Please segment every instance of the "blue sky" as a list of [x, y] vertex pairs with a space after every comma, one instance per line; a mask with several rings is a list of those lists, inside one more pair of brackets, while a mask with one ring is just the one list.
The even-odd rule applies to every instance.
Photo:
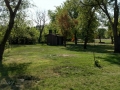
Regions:
[[47, 10], [45, 11], [50, 10], [55, 10], [55, 6], [59, 6], [60, 5], [67, 0], [33, 0], [33, 3], [39, 8], [37, 9], [43, 10]]

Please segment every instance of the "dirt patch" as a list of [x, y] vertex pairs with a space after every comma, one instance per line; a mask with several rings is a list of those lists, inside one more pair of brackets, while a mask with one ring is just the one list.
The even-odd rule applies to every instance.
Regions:
[[73, 57], [75, 55], [67, 54], [60, 54], [56, 55], [52, 55], [55, 56], [59, 56], [62, 57], [60, 56], [65, 57]]
[[36, 85], [38, 82], [39, 84], [40, 78], [28, 75], [23, 75], [19, 76], [10, 78], [4, 78], [2, 79], [0, 84], [0, 88], [2, 88], [2, 90], [4, 90], [8, 89], [6, 90], [10, 89], [11, 90], [11, 89], [16, 90], [25, 90], [27, 87], [27, 89], [32, 87]]

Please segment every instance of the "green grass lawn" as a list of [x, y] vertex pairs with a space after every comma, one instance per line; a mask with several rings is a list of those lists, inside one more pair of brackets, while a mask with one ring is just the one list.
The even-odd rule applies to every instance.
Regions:
[[[96, 44], [95, 48], [93, 44], [89, 44], [87, 50], [84, 50], [82, 44], [76, 46], [72, 44], [67, 45], [67, 47], [61, 46], [53, 46], [41, 45], [37, 44], [39, 45], [30, 45], [12, 46], [12, 48], [6, 50], [4, 55], [3, 64], [0, 68], [0, 90], [120, 90], [120, 54], [114, 54], [113, 51], [113, 45], [109, 44]], [[96, 60], [100, 60], [100, 63], [102, 67], [101, 69], [94, 66], [94, 63], [93, 50], [95, 53]]]

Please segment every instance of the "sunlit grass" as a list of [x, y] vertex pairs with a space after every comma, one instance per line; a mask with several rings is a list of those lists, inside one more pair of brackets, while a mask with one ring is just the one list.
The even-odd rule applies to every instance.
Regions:
[[[120, 89], [119, 84], [120, 86], [120, 60], [119, 62], [120, 55], [118, 54], [114, 54], [113, 51], [113, 45], [104, 44], [101, 45], [99, 44], [94, 47], [94, 45], [88, 45], [88, 49], [86, 50], [83, 49], [83, 45], [81, 44], [80, 44], [76, 46], [71, 43], [66, 47], [62, 46], [58, 46], [36, 45], [12, 46], [12, 47], [9, 51], [5, 51], [3, 62], [3, 67], [0, 68], [2, 69], [0, 72], [1, 72], [0, 76], [1, 76], [0, 80], [2, 83], [5, 79], [7, 82], [11, 80], [16, 83], [13, 84], [15, 85], [11, 85], [0, 83], [0, 88], [2, 88], [2, 90], [11, 90], [11, 88], [13, 88], [17, 90], [21, 89], [22, 90], [118, 90]], [[100, 61], [102, 68], [100, 69], [94, 66], [94, 60], [93, 51], [95, 54], [95, 59]], [[23, 82], [21, 81], [17, 81], [19, 80], [23, 80]]]

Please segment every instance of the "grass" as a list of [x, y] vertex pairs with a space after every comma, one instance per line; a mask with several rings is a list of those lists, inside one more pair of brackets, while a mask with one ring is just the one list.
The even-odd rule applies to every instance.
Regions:
[[[3, 63], [0, 67], [0, 90], [120, 90], [120, 59], [119, 61], [120, 55], [118, 54], [114, 54], [113, 51], [113, 45], [106, 43], [108, 44], [97, 44], [96, 42], [95, 48], [93, 44], [88, 44], [88, 49], [84, 50], [82, 44], [76, 45], [70, 43], [66, 46], [68, 47], [58, 46], [36, 45], [26, 45], [12, 46], [12, 48], [8, 50], [6, 50], [4, 56]], [[102, 64], [102, 69], [100, 69], [96, 67], [94, 67], [94, 63], [93, 50], [95, 53], [96, 59], [101, 61], [100, 62], [101, 66]]]

